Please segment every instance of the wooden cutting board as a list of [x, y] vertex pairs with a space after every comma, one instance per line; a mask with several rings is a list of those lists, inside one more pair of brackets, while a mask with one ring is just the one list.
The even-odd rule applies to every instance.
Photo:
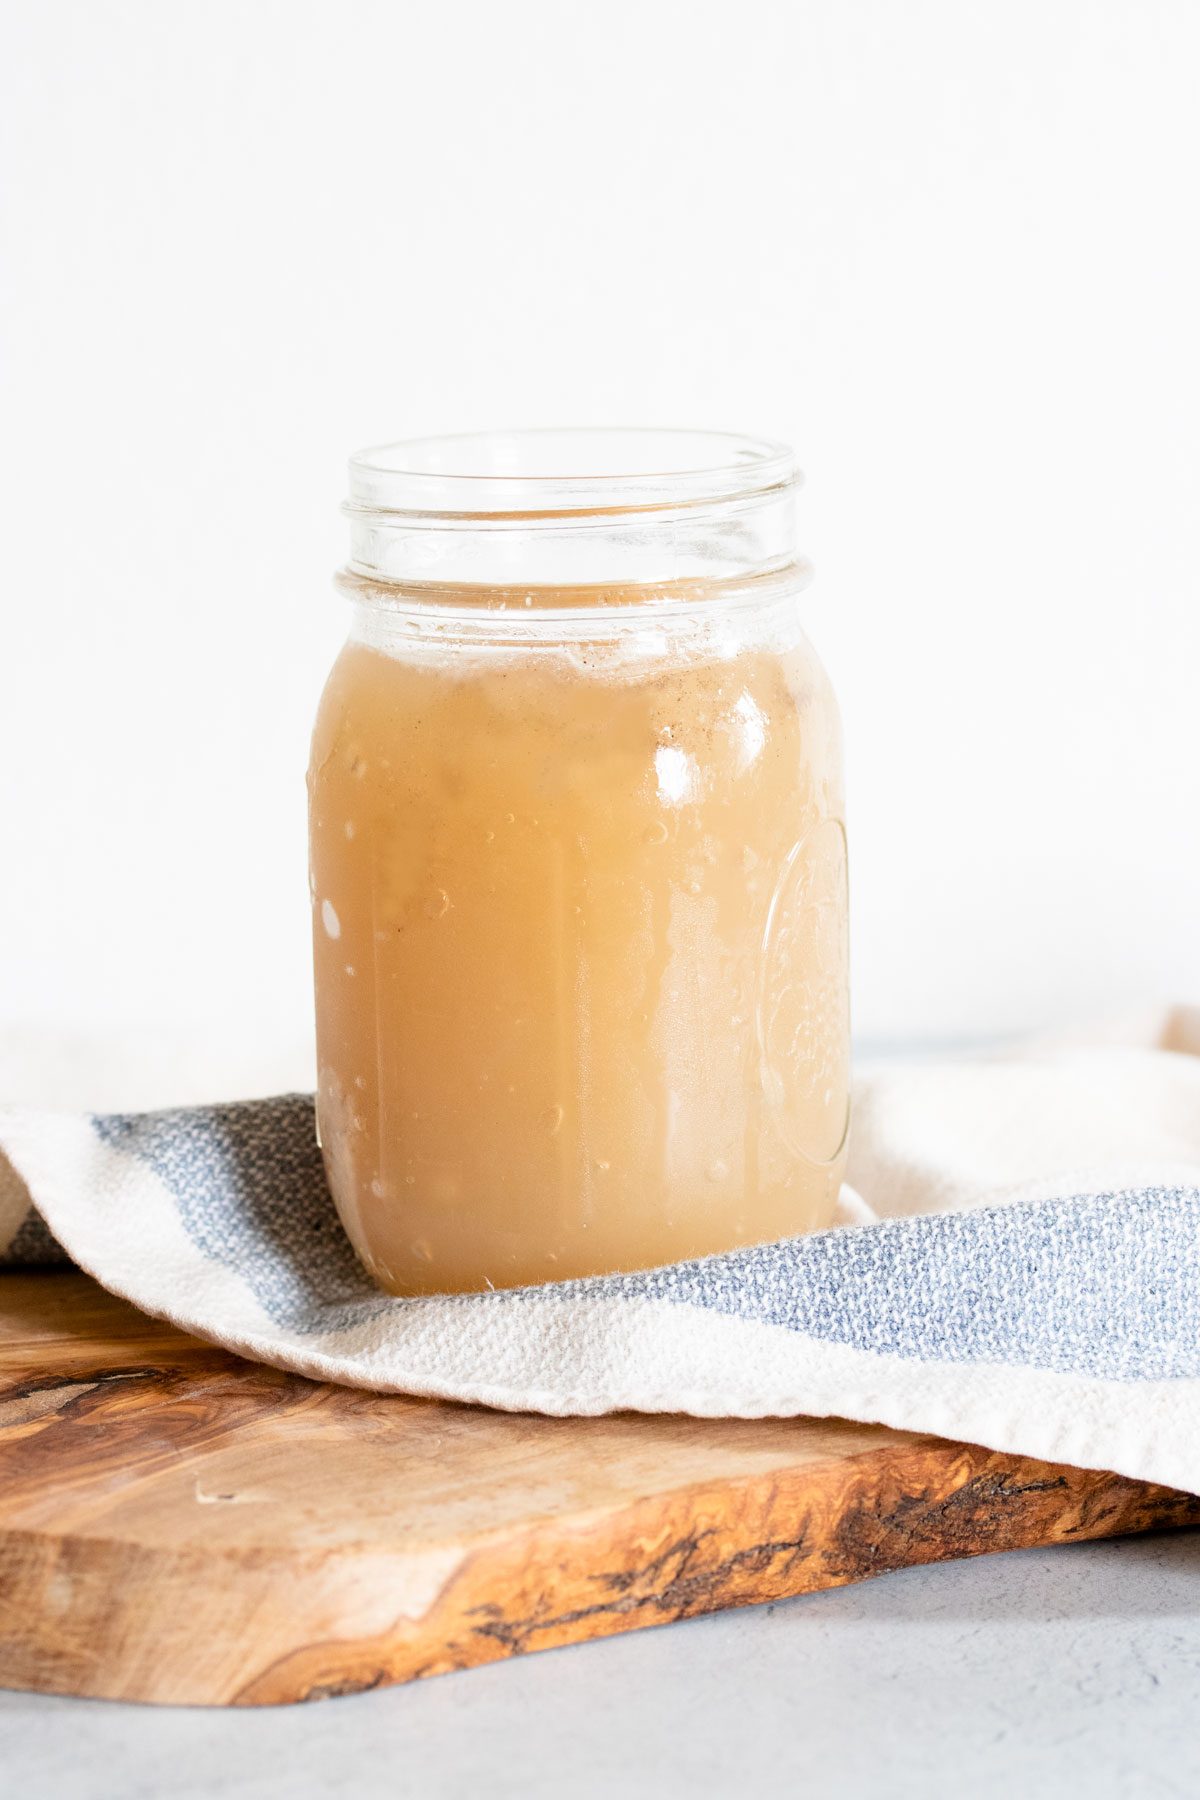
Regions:
[[141, 1315], [76, 1272], [0, 1275], [0, 1685], [69, 1694], [188, 1704], [271, 1704], [341, 1694], [717, 1610], [852, 1582], [912, 1564], [1200, 1522], [1200, 1499], [1169, 1490], [889, 1429], [822, 1420], [715, 1421], [633, 1415], [561, 1420], [343, 1390], [250, 1364]]

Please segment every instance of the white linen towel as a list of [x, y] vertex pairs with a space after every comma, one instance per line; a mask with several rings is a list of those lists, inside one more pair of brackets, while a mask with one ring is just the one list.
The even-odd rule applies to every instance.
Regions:
[[318, 1379], [553, 1414], [595, 1414], [617, 1409], [742, 1416], [817, 1414], [873, 1421], [1200, 1491], [1200, 1014], [1179, 1009], [1141, 1043], [1044, 1046], [1006, 1054], [880, 1060], [861, 1069], [857, 1082], [843, 1227], [653, 1271], [485, 1295], [403, 1300], [380, 1294], [353, 1257], [324, 1183], [307, 1094], [138, 1114], [77, 1115], [13, 1108], [0, 1114], [0, 1260], [17, 1267], [65, 1253], [116, 1294], [234, 1352]]

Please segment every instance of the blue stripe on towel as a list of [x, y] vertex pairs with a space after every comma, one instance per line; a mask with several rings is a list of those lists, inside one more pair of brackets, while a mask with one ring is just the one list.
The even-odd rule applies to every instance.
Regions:
[[[1088, 1194], [1040, 1203], [904, 1219], [820, 1233], [643, 1273], [460, 1299], [465, 1308], [490, 1308], [578, 1300], [663, 1301], [697, 1307], [862, 1350], [930, 1362], [1011, 1364], [1123, 1381], [1200, 1376], [1200, 1189], [1173, 1187]], [[308, 1335], [337, 1331], [386, 1312], [423, 1304], [382, 1297], [356, 1260], [333, 1209], [315, 1140], [311, 1096], [296, 1096], [151, 1114], [98, 1117], [92, 1123], [102, 1141], [149, 1166], [175, 1199], [183, 1227], [202, 1254], [236, 1270], [278, 1325]]]
[[699, 1306], [863, 1350], [934, 1362], [984, 1362], [1032, 1366], [1113, 1380], [1185, 1379], [1200, 1374], [1200, 1189], [1174, 1187], [1101, 1193], [970, 1212], [922, 1216], [829, 1231], [623, 1279], [623, 1292]]

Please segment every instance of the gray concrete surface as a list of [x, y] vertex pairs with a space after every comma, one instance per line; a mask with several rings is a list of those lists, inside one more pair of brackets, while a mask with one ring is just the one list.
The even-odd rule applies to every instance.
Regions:
[[323, 1800], [326, 1796], [588, 1800], [595, 1796], [823, 1796], [836, 1800], [999, 1799], [1165, 1800], [1200, 1795], [1200, 1531], [1187, 1531], [905, 1571], [864, 1585], [572, 1648], [409, 1686], [301, 1707], [255, 1711], [158, 1709], [0, 1693], [0, 1785], [11, 1800]]

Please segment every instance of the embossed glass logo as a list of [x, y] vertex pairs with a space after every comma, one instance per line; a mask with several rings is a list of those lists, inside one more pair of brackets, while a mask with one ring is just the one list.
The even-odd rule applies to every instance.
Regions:
[[765, 1100], [777, 1130], [792, 1152], [815, 1164], [828, 1164], [839, 1154], [846, 1137], [849, 1107], [847, 868], [845, 830], [840, 820], [828, 819], [815, 826], [789, 853], [772, 898], [765, 933], [758, 1020]]

